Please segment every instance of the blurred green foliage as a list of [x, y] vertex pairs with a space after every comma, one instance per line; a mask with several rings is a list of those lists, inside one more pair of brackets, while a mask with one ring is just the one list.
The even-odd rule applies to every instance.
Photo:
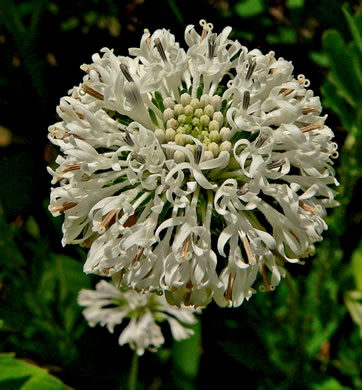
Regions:
[[[201, 316], [194, 337], [181, 343], [172, 343], [169, 333], [164, 348], [156, 354], [146, 353], [139, 363], [139, 389], [194, 389], [235, 387], [261, 390], [278, 389], [344, 390], [362, 388], [361, 377], [362, 296], [361, 193], [361, 14], [358, 1], [326, 0], [204, 0], [197, 9], [193, 1], [157, 0], [98, 1], [0, 0], [0, 60], [3, 65], [0, 77], [0, 205], [0, 350], [6, 353], [0, 356], [0, 387], [5, 389], [66, 388], [55, 376], [74, 389], [126, 388], [132, 354], [127, 347], [118, 347], [117, 334], [111, 336], [105, 328], [88, 328], [76, 301], [79, 289], [93, 287], [98, 278], [83, 275], [82, 268], [85, 255], [81, 249], [60, 247], [61, 218], [50, 218], [46, 208], [50, 183], [45, 167], [54, 161], [56, 152], [46, 140], [47, 126], [56, 121], [55, 106], [68, 89], [79, 82], [81, 75], [79, 67], [104, 46], [113, 47], [121, 56], [130, 47], [138, 45], [144, 29], [169, 28], [181, 42], [185, 24], [196, 24], [203, 18], [213, 23], [218, 32], [227, 24], [233, 26], [233, 36], [249, 48], [258, 47], [264, 52], [271, 50], [293, 62], [296, 74], [305, 74], [329, 116], [327, 123], [334, 130], [341, 155], [336, 162], [340, 206], [328, 215], [329, 230], [317, 248], [316, 255], [306, 260], [305, 266], [291, 266], [286, 277], [275, 292], [258, 294], [237, 309], [221, 309], [211, 304]], [[38, 365], [28, 364], [22, 359], [29, 359]], [[155, 13], [155, 7], [163, 11]]]

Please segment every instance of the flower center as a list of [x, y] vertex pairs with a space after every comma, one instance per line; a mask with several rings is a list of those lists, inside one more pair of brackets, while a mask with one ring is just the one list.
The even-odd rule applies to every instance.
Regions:
[[[187, 93], [183, 93], [180, 99], [180, 103], [175, 103], [174, 99], [168, 97], [163, 100], [164, 111], [163, 112], [163, 119], [164, 129], [156, 129], [155, 134], [161, 144], [174, 144], [187, 147], [194, 155], [197, 147], [191, 137], [198, 139], [204, 146], [204, 151], [203, 160], [209, 160], [217, 157], [221, 151], [231, 151], [231, 145], [230, 141], [231, 131], [227, 124], [225, 117], [222, 111], [222, 106], [221, 97], [217, 95], [211, 97], [208, 95], [203, 95], [199, 98], [193, 98]], [[184, 161], [185, 157], [182, 152], [168, 150], [169, 158], [175, 158], [176, 162], [180, 162]]]

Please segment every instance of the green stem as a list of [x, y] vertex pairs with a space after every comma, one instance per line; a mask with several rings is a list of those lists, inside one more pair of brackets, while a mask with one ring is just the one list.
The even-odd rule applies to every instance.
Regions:
[[137, 384], [138, 366], [139, 358], [136, 350], [135, 349], [133, 356], [130, 370], [129, 381], [129, 390], [136, 390]]

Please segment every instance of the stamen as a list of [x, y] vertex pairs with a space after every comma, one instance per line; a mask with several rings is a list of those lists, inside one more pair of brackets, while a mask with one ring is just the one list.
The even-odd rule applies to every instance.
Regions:
[[316, 208], [308, 203], [307, 203], [303, 201], [299, 201], [299, 207], [303, 208], [305, 210], [310, 212], [315, 213], [316, 209]]
[[139, 247], [137, 251], [136, 255], [132, 261], [132, 266], [137, 266], [137, 265], [139, 262], [141, 258], [141, 257], [143, 254], [145, 248], [143, 247]]
[[214, 33], [212, 34], [211, 34], [208, 40], [208, 58], [211, 59], [215, 56], [216, 42], [217, 35], [218, 34]]
[[284, 96], [286, 96], [293, 92], [295, 90], [291, 88], [283, 88], [280, 90], [280, 94]]
[[161, 58], [164, 62], [168, 62], [168, 60], [165, 53], [164, 49], [161, 42], [159, 38], [156, 38], [155, 41], [155, 46], [157, 49], [161, 57]]
[[106, 228], [114, 223], [115, 217], [118, 210], [119, 209], [113, 209], [108, 213], [100, 224], [99, 223], [98, 230], [100, 232], [104, 232]]
[[125, 131], [126, 135], [124, 137], [124, 141], [130, 146], [134, 146], [134, 142], [128, 130], [126, 128]]
[[281, 159], [281, 160], [274, 161], [268, 164], [267, 164], [266, 168], [270, 170], [276, 168], [281, 168], [281, 166], [285, 163], [285, 159]]
[[246, 253], [247, 254], [248, 262], [250, 265], [254, 265], [256, 264], [256, 260], [251, 248], [248, 238], [244, 235], [242, 238], [242, 242]]
[[300, 130], [304, 133], [314, 130], [318, 129], [324, 126], [324, 122], [325, 121], [321, 120], [314, 123], [315, 124], [310, 124], [301, 128]]
[[202, 147], [201, 145], [197, 145], [196, 151], [195, 154], [195, 163], [198, 164], [200, 163], [202, 152]]
[[213, 27], [213, 24], [205, 22], [207, 21], [203, 19], [198, 23], [203, 27], [202, 35], [201, 36], [200, 43], [204, 40], [207, 35], [208, 31], [212, 31]]
[[[149, 48], [151, 47], [151, 39], [149, 36], [146, 40], [146, 42]], [[150, 33], [150, 32], [146, 27], [144, 30], [144, 33]]]
[[249, 187], [248, 183], [245, 183], [236, 193], [237, 196], [241, 196], [247, 193], [249, 189]]
[[264, 144], [268, 137], [265, 133], [260, 133], [258, 139], [256, 140], [255, 147], [258, 148], [259, 148]]
[[310, 107], [306, 107], [308, 108], [303, 108], [302, 113], [305, 114], [318, 112], [318, 110], [314, 108]]
[[243, 110], [247, 111], [246, 110], [248, 109], [250, 101], [250, 93], [249, 91], [245, 91], [243, 95]]
[[184, 257], [189, 253], [189, 249], [191, 240], [191, 235], [190, 235], [185, 239], [181, 252], [181, 256]]
[[135, 82], [134, 81], [131, 75], [127, 66], [128, 65], [122, 64], [120, 64], [120, 68], [124, 76], [127, 80], [127, 81], [131, 82]]
[[249, 60], [249, 64], [247, 72], [245, 78], [246, 81], [249, 81], [255, 69], [256, 65], [256, 60], [254, 59], [250, 61]]
[[184, 296], [184, 302], [185, 306], [190, 306], [190, 301], [193, 285], [191, 281], [189, 281], [186, 285], [186, 289], [189, 290]]
[[271, 291], [275, 289], [275, 287], [269, 282], [266, 269], [265, 268], [264, 264], [260, 264], [259, 267], [259, 271], [262, 277], [265, 290], [267, 291]]
[[79, 163], [77, 164], [71, 164], [64, 168], [61, 172], [62, 173], [66, 173], [72, 171], [78, 170], [80, 169], [80, 165]]
[[231, 300], [233, 286], [235, 279], [235, 275], [232, 275], [230, 274], [228, 282], [228, 285], [224, 295], [226, 300], [229, 301]]
[[86, 85], [83, 85], [82, 88], [84, 92], [100, 100], [104, 100], [104, 96], [100, 93], [97, 91]]
[[132, 155], [131, 155], [135, 160], [141, 164], [145, 164], [146, 161], [144, 157], [141, 155], [135, 152], [132, 152]]
[[68, 210], [78, 205], [78, 203], [74, 202], [66, 201], [61, 204], [56, 206], [51, 206], [50, 209], [53, 214], [60, 214], [60, 213]]

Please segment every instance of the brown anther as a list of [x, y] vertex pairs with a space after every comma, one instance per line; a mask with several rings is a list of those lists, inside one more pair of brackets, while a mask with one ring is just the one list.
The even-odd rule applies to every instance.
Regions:
[[145, 248], [143, 247], [139, 247], [137, 250], [137, 251], [136, 255], [132, 261], [132, 265], [134, 266], [138, 264], [143, 254]]
[[124, 227], [130, 227], [134, 225], [137, 221], [137, 216], [134, 214], [130, 216], [124, 224]]
[[259, 264], [259, 271], [262, 277], [263, 283], [266, 291], [271, 291], [273, 289], [271, 284], [268, 279], [267, 272], [265, 268], [264, 264]]
[[242, 196], [246, 194], [248, 192], [249, 188], [249, 187], [248, 183], [245, 183], [241, 188], [236, 191], [236, 195], [238, 196]]
[[294, 89], [290, 88], [282, 88], [280, 92], [281, 95], [286, 96], [288, 95], [294, 91]]
[[189, 281], [186, 285], [186, 289], [189, 290], [184, 296], [184, 302], [185, 306], [189, 306], [191, 305], [190, 300], [192, 292], [193, 285], [191, 281]]
[[218, 34], [214, 33], [212, 34], [211, 34], [208, 40], [208, 58], [211, 59], [215, 56], [216, 42], [217, 35]]
[[100, 224], [99, 223], [99, 228], [103, 230], [104, 229], [105, 229], [113, 224], [114, 224], [117, 211], [118, 211], [118, 209], [114, 209], [107, 213], [107, 214]]
[[108, 275], [110, 270], [113, 268], [111, 267], [107, 267], [109, 268], [104, 268], [102, 271], [103, 274]]
[[235, 279], [235, 275], [230, 274], [228, 282], [228, 285], [224, 295], [226, 300], [229, 301], [231, 300], [232, 296], [232, 292], [233, 286]]
[[250, 102], [250, 92], [246, 90], [243, 95], [243, 110], [247, 110], [249, 106]]
[[81, 164], [77, 163], [79, 164], [71, 164], [65, 167], [61, 172], [62, 173], [64, 173], [72, 171], [79, 170]]
[[251, 265], [255, 265], [256, 264], [256, 260], [253, 252], [252, 251], [248, 238], [245, 236], [242, 237], [242, 242], [248, 259], [248, 263]]
[[305, 114], [318, 112], [318, 110], [312, 107], [305, 107], [307, 108], [303, 108], [302, 112], [305, 116]]
[[249, 64], [245, 78], [246, 81], [249, 81], [255, 69], [256, 65], [256, 60], [254, 59], [250, 61], [249, 60]]
[[104, 100], [104, 98], [103, 94], [100, 93], [87, 85], [83, 85], [82, 89], [83, 89], [84, 92], [100, 100]]
[[191, 235], [189, 235], [185, 240], [181, 251], [181, 255], [182, 257], [186, 256], [189, 251], [189, 249], [191, 241]]
[[155, 42], [155, 46], [157, 49], [161, 58], [164, 62], [168, 62], [167, 56], [166, 55], [162, 44], [159, 38], [157, 38], [153, 41]]
[[68, 210], [78, 205], [78, 203], [74, 202], [66, 201], [61, 204], [56, 206], [51, 206], [50, 209], [52, 212], [53, 213], [60, 213]]
[[308, 125], [301, 128], [300, 130], [304, 133], [318, 129], [322, 127], [323, 127], [324, 123], [323, 121], [318, 121], [316, 122]]
[[128, 65], [122, 64], [120, 64], [120, 68], [124, 76], [128, 82], [134, 82], [134, 81], [131, 75], [127, 66]]
[[285, 163], [285, 159], [281, 159], [281, 160], [274, 161], [268, 164], [267, 164], [266, 168], [270, 170], [276, 168], [281, 168], [284, 163]]
[[316, 209], [315, 207], [303, 201], [299, 201], [299, 207], [303, 208], [305, 210], [310, 212], [315, 213]]

